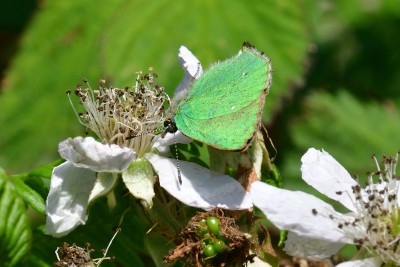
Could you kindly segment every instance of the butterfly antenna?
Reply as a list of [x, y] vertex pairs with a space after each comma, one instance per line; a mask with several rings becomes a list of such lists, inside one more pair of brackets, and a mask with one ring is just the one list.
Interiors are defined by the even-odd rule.
[[180, 167], [179, 162], [178, 148], [177, 143], [177, 139], [175, 134], [178, 129], [177, 129], [175, 124], [173, 123], [171, 119], [167, 120], [166, 119], [164, 126], [164, 131], [161, 135], [163, 138], [167, 133], [171, 133], [173, 134], [174, 142], [175, 154], [177, 170], [178, 176], [179, 184], [182, 185], [182, 180]]
[[179, 162], [178, 149], [176, 136], [174, 131], [173, 135], [174, 139], [174, 143], [175, 151], [176, 162], [178, 177], [179, 184], [182, 185], [182, 180], [180, 168]]

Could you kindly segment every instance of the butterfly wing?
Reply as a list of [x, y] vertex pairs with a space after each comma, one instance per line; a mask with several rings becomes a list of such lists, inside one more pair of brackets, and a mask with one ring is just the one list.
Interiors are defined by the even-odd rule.
[[265, 97], [271, 82], [271, 74], [272, 72], [270, 60], [252, 47], [244, 46], [242, 52], [238, 55], [219, 64], [211, 68], [202, 75], [193, 85], [189, 91], [186, 99], [179, 104], [175, 113], [175, 122], [178, 129], [182, 131], [185, 135], [220, 149], [227, 150], [239, 150], [245, 148], [257, 129], [260, 125], [260, 119]]

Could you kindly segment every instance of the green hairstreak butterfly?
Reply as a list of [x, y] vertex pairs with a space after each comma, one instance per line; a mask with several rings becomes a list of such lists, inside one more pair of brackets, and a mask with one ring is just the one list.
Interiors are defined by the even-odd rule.
[[244, 43], [242, 48], [238, 55], [213, 66], [198, 79], [194, 81], [187, 93], [186, 97], [179, 101], [174, 109], [174, 121], [176, 126], [184, 135], [221, 150], [242, 150], [246, 148], [261, 125], [261, 115], [264, 104], [272, 79], [272, 73], [271, 60], [264, 54], [248, 43]]

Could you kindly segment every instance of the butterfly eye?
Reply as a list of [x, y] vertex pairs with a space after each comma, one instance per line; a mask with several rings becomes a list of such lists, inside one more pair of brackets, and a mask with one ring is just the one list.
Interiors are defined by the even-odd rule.
[[179, 129], [175, 126], [177, 125], [171, 120], [173, 119], [168, 119], [164, 121], [164, 130], [162, 136], [163, 137], [164, 137], [166, 133], [174, 133]]

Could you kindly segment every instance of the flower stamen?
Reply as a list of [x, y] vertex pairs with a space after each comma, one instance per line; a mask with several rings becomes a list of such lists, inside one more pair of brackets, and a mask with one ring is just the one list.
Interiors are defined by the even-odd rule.
[[[396, 170], [398, 155], [395, 157], [384, 157], [384, 170], [382, 171], [375, 156], [373, 158], [377, 167], [377, 171], [368, 174], [368, 181], [366, 187], [362, 188], [358, 185], [352, 187], [353, 193], [355, 197], [355, 212], [351, 215], [351, 219], [340, 218], [336, 216], [330, 217], [338, 222], [338, 228], [346, 232], [347, 236], [352, 236], [354, 243], [363, 247], [371, 254], [379, 256], [384, 263], [400, 265], [399, 243], [400, 241], [400, 229], [399, 206], [397, 200], [397, 195], [399, 188], [399, 182], [397, 181]], [[374, 176], [378, 176], [377, 183], [373, 182]]]
[[163, 87], [156, 83], [157, 74], [153, 72], [145, 74], [138, 72], [136, 82], [134, 88], [126, 87], [122, 89], [106, 86], [105, 80], [99, 80], [99, 90], [92, 90], [86, 79], [84, 81], [88, 87], [84, 89], [80, 83], [74, 92], [87, 112], [81, 113], [77, 113], [70, 96], [71, 90], [67, 91], [71, 105], [81, 124], [95, 133], [104, 142], [110, 144], [116, 144], [122, 147], [129, 147], [134, 149], [139, 155], [148, 152], [151, 147], [151, 141], [154, 135], [162, 129], [165, 119], [165, 102], [170, 102], [170, 98], [166, 93]]

